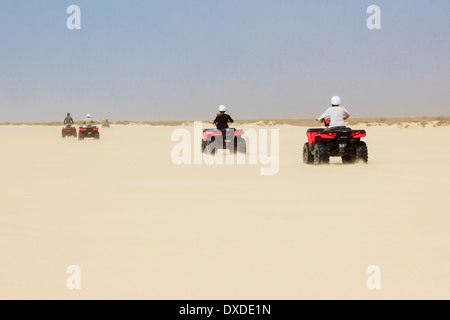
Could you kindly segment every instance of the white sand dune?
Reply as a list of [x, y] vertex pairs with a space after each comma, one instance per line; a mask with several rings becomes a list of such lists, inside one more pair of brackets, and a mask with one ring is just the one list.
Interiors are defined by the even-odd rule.
[[[449, 198], [450, 160], [449, 127], [400, 129], [395, 127], [368, 127], [369, 165], [342, 165], [336, 158], [327, 166], [305, 166], [301, 161], [301, 148], [306, 139], [304, 127], [280, 126], [280, 163], [278, 175], [266, 176], [260, 174], [261, 165], [173, 165], [170, 152], [176, 144], [170, 140], [175, 127], [137, 126], [113, 126], [109, 129], [101, 129], [101, 141], [62, 139], [58, 127], [4, 126], [0, 128], [0, 292], [0, 299], [400, 299], [450, 299], [450, 219]], [[66, 269], [70, 264], [81, 267], [81, 290], [68, 290]], [[377, 264], [381, 269], [381, 290], [368, 290], [366, 268]]]

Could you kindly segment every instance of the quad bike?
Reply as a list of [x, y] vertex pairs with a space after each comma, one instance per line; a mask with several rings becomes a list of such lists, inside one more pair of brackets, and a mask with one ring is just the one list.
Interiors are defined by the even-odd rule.
[[66, 124], [62, 129], [62, 138], [68, 137], [77, 137], [77, 133], [76, 128], [69, 124]]
[[110, 124], [108, 120], [106, 120], [102, 122], [102, 128], [110, 128]]
[[347, 127], [339, 129], [328, 128], [330, 123], [329, 119], [322, 119], [321, 122], [325, 124], [326, 129], [318, 128], [308, 129], [307, 132], [308, 142], [303, 145], [303, 164], [310, 164], [318, 165], [323, 164], [328, 164], [330, 156], [341, 157], [343, 163], [348, 164], [353, 164], [359, 162], [368, 163], [368, 151], [366, 143], [360, 140], [361, 138], [366, 137], [366, 130], [353, 130]]
[[97, 126], [82, 126], [84, 127], [79, 127], [78, 139], [80, 140], [84, 140], [86, 138], [93, 138], [96, 140], [100, 139], [100, 135], [99, 130]]
[[202, 152], [210, 154], [214, 154], [216, 150], [221, 149], [228, 149], [232, 154], [239, 153], [246, 154], [246, 141], [242, 136], [245, 131], [233, 128], [227, 128], [225, 129], [203, 129], [203, 136], [201, 148]]

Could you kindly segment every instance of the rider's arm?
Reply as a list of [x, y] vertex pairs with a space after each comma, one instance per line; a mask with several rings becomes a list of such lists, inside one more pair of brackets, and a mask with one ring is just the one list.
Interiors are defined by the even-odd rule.
[[316, 119], [319, 121], [323, 119], [325, 119], [329, 117], [330, 117], [330, 108], [329, 108], [318, 118]]
[[235, 121], [231, 118], [232, 117], [228, 115], [228, 122], [232, 123]]
[[344, 115], [344, 120], [347, 120], [350, 116], [349, 112], [344, 108], [343, 107]]

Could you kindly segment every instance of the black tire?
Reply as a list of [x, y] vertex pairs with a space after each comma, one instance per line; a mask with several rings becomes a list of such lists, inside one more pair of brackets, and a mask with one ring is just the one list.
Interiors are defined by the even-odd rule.
[[203, 154], [206, 150], [206, 146], [207, 148], [208, 142], [203, 140], [202, 139], [201, 150]]
[[65, 138], [65, 133], [66, 132], [62, 131], [62, 138]]
[[205, 150], [208, 155], [214, 155], [216, 150], [218, 149], [218, 145], [217, 141], [213, 140], [215, 141], [208, 141], [206, 146]]
[[78, 138], [78, 140], [84, 140], [84, 134], [83, 133], [79, 133]]
[[350, 155], [346, 155], [341, 157], [342, 159], [342, 163], [345, 164], [354, 164], [356, 161], [356, 157]]
[[360, 163], [358, 162], [368, 163], [368, 149], [366, 143], [362, 141], [360, 141], [356, 143], [356, 162]]
[[313, 152], [314, 158], [314, 165], [327, 164], [329, 164], [329, 151], [327, 147], [323, 143], [319, 142], [314, 145], [314, 154]]
[[100, 133], [96, 133], [94, 136], [95, 141], [96, 140], [99, 140], [100, 138]]
[[73, 136], [75, 138], [77, 138], [77, 133], [78, 132], [74, 131]]
[[235, 149], [235, 153], [238, 152], [236, 153], [246, 154], [246, 143], [245, 139], [241, 138], [237, 138], [236, 140]]
[[314, 155], [310, 152], [309, 147], [309, 143], [305, 143], [303, 146], [302, 156], [304, 165], [305, 164], [313, 164], [314, 162]]

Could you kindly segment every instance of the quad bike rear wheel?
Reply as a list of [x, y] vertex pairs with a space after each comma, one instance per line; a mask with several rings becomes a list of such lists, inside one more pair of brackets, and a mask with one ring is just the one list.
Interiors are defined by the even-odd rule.
[[208, 141], [206, 146], [205, 149], [206, 153], [209, 155], [214, 155], [216, 150], [217, 148], [218, 150], [218, 143], [215, 139], [214, 141]]
[[206, 141], [202, 140], [201, 149], [202, 153], [203, 153], [205, 152], [208, 145], [208, 141]]
[[323, 143], [319, 142], [314, 145], [314, 153], [313, 151], [314, 159], [314, 165], [327, 164], [329, 164], [329, 151], [327, 147]]
[[368, 149], [366, 143], [362, 141], [360, 141], [356, 143], [356, 162], [359, 162], [368, 163]]
[[304, 165], [305, 164], [313, 164], [314, 162], [314, 155], [310, 152], [309, 147], [309, 143], [305, 143], [303, 146], [302, 156]]
[[246, 143], [245, 139], [241, 138], [236, 138], [235, 145], [235, 154], [236, 152], [238, 153], [245, 154], [246, 152]]
[[80, 132], [78, 135], [78, 140], [84, 140], [84, 134]]

